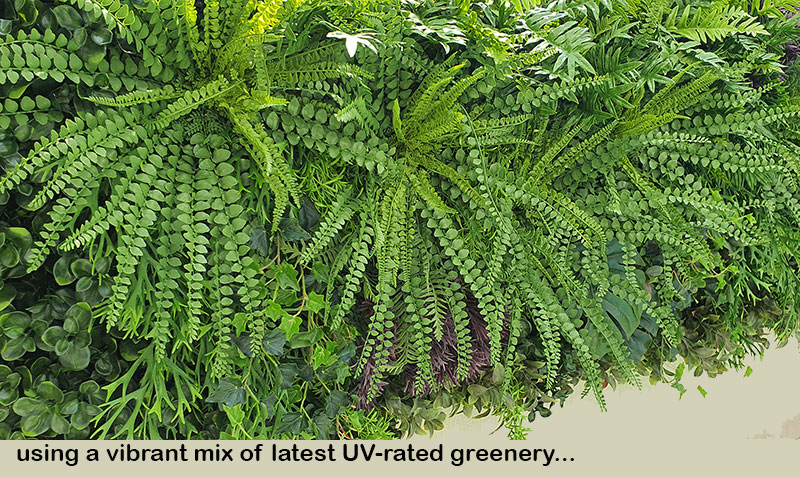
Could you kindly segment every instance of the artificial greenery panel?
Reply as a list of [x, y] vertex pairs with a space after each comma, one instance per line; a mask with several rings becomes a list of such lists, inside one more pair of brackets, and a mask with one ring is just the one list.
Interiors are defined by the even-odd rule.
[[494, 2], [288, 0], [13, 0], [0, 8], [0, 274], [0, 438], [390, 438], [442, 428], [446, 412], [499, 416], [513, 438], [525, 437], [529, 423], [581, 387], [604, 408], [603, 387], [621, 380], [639, 387], [642, 378], [669, 383], [681, 392], [684, 370], [714, 375], [765, 349], [769, 331], [783, 344], [798, 331], [798, 269], [800, 205], [800, 77], [795, 59], [800, 29], [794, 1], [590, 0]]

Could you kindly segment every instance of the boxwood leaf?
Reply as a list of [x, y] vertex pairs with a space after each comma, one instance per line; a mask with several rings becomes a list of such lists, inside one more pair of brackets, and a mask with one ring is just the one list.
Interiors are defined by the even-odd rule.
[[63, 393], [55, 384], [50, 381], [44, 381], [38, 385], [36, 389], [36, 393], [41, 397], [49, 401], [57, 403], [61, 402], [63, 398]]
[[13, 405], [12, 409], [17, 415], [23, 417], [42, 414], [47, 410], [47, 406], [42, 402], [40, 400], [28, 397], [20, 397]]
[[101, 389], [99, 384], [93, 380], [89, 380], [81, 383], [79, 390], [80, 393], [92, 397], [99, 395], [102, 399]]
[[4, 247], [0, 252], [0, 264], [7, 268], [13, 267], [18, 264], [20, 259], [19, 252], [16, 248], [12, 247]]
[[7, 308], [16, 296], [16, 289], [12, 285], [8, 284], [2, 284], [0, 290], [0, 312]]
[[74, 30], [82, 26], [83, 21], [80, 14], [72, 6], [66, 5], [58, 5], [52, 10], [59, 25], [69, 30]]
[[70, 421], [72, 426], [79, 430], [85, 429], [89, 424], [93, 418], [101, 412], [100, 408], [94, 405], [82, 402], [78, 404], [77, 410], [72, 415]]
[[65, 415], [69, 415], [73, 414], [78, 411], [79, 402], [74, 396], [74, 392], [70, 392], [66, 397], [72, 399], [65, 403], [60, 406], [60, 410], [61, 414]]
[[58, 326], [52, 326], [45, 331], [42, 336], [42, 341], [48, 345], [53, 347], [57, 347], [58, 343], [62, 341], [67, 334], [65, 330]]
[[35, 344], [32, 338], [23, 336], [9, 340], [6, 344], [5, 344], [0, 355], [5, 361], [13, 361], [18, 359], [28, 352], [34, 351], [35, 347]]
[[63, 327], [68, 333], [77, 333], [87, 331], [92, 317], [91, 309], [87, 302], [80, 302], [71, 306], [68, 310], [65, 317]]
[[66, 339], [61, 339], [56, 342], [54, 348], [54, 352], [55, 350], [56, 355], [61, 356], [68, 352], [71, 346], [71, 342]]
[[62, 256], [54, 265], [53, 270], [53, 274], [57, 284], [63, 286], [70, 284], [76, 279], [70, 268], [71, 258], [68, 256]]
[[21, 429], [23, 434], [27, 436], [34, 437], [44, 433], [50, 429], [51, 417], [51, 413], [45, 409], [40, 413], [35, 413], [22, 418], [21, 423]]
[[27, 313], [19, 311], [14, 311], [0, 316], [0, 326], [6, 336], [13, 339], [23, 336], [25, 334], [31, 323], [31, 318]]
[[91, 354], [89, 347], [80, 347], [70, 343], [68, 348], [63, 354], [59, 356], [59, 361], [63, 366], [69, 370], [76, 371], [82, 370], [86, 368], [90, 362]]
[[64, 417], [57, 413], [53, 413], [51, 419], [50, 424], [50, 428], [58, 434], [65, 434], [69, 431], [70, 425], [68, 421]]

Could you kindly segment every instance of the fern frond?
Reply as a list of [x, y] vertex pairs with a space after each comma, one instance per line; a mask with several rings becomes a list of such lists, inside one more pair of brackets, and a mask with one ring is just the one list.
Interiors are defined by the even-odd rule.
[[433, 85], [445, 77], [453, 78], [458, 71], [464, 66], [462, 65], [455, 65], [456, 55], [450, 55], [443, 61], [435, 65], [425, 74], [423, 79], [409, 99], [408, 107], [412, 110], [419, 109], [427, 109], [428, 105], [418, 109], [418, 104], [421, 100], [421, 97], [425, 95], [425, 92], [430, 90], [434, 87]]
[[198, 13], [193, 0], [175, 0], [174, 4], [176, 7], [178, 17], [181, 19], [182, 27], [185, 32], [187, 41], [196, 63], [203, 65], [207, 63], [207, 45], [202, 42], [200, 38], [200, 34], [197, 22], [198, 18]]
[[677, 88], [667, 88], [663, 94], [656, 94], [642, 109], [641, 114], [650, 114], [657, 117], [669, 113], [678, 113], [693, 105], [702, 99], [701, 93], [705, 92], [720, 77], [708, 70], [706, 73], [688, 83]]
[[83, 223], [66, 239], [59, 246], [60, 251], [71, 251], [89, 244], [101, 233], [112, 227], [121, 224], [123, 220], [123, 214], [120, 210], [119, 205], [132, 184], [135, 176], [143, 165], [147, 164], [146, 157], [153, 151], [144, 147], [138, 147], [126, 158], [125, 162], [131, 162], [125, 169], [125, 174], [121, 181], [112, 189], [112, 193], [103, 206], [94, 211], [90, 219]]
[[344, 318], [350, 311], [355, 303], [355, 298], [359, 288], [359, 285], [364, 276], [370, 253], [370, 245], [374, 242], [375, 229], [368, 221], [367, 217], [362, 214], [360, 218], [360, 226], [358, 234], [352, 242], [352, 247], [353, 251], [347, 268], [348, 273], [344, 280], [344, 284], [341, 293], [341, 299], [335, 314], [331, 317], [330, 325], [333, 329], [337, 329], [341, 325]]
[[559, 139], [553, 142], [535, 164], [528, 177], [528, 184], [534, 185], [543, 180], [546, 180], [545, 174], [549, 168], [553, 167], [552, 162], [555, 158], [569, 143], [576, 135], [593, 122], [592, 118], [587, 118], [582, 121], [560, 135]]
[[297, 183], [296, 175], [284, 158], [271, 136], [267, 134], [261, 123], [253, 122], [244, 115], [229, 111], [229, 116], [234, 124], [236, 129], [241, 135], [240, 141], [251, 154], [256, 163], [261, 174], [261, 178], [269, 187], [275, 199], [273, 205], [272, 234], [277, 231], [284, 212], [289, 203], [290, 195], [296, 204], [300, 204], [300, 189]]
[[359, 96], [347, 104], [335, 113], [335, 118], [342, 123], [346, 123], [350, 121], [354, 121], [362, 128], [374, 133], [378, 132], [380, 128], [380, 124], [371, 108], [366, 102], [364, 96]]
[[449, 84], [456, 74], [464, 65], [462, 64], [453, 67], [437, 81], [431, 84], [424, 90], [423, 89], [411, 108], [407, 116], [407, 128], [412, 128], [424, 120], [433, 110], [434, 106], [437, 102], [434, 98], [443, 90], [445, 86]]
[[209, 0], [204, 3], [205, 7], [203, 11], [203, 43], [212, 50], [218, 50], [223, 47], [222, 37], [222, 30], [220, 6], [219, 0]]
[[551, 180], [559, 176], [566, 171], [580, 158], [590, 151], [597, 147], [611, 136], [618, 124], [617, 120], [613, 120], [608, 124], [577, 145], [570, 148], [556, 160], [551, 163], [544, 173], [544, 180]]
[[443, 200], [430, 183], [430, 180], [424, 170], [418, 170], [414, 172], [406, 169], [406, 174], [413, 186], [417, 194], [434, 210], [447, 214], [455, 213], [455, 210], [445, 204]]
[[251, 31], [255, 33], [262, 33], [272, 28], [280, 22], [280, 14], [284, 4], [284, 0], [268, 0], [256, 2], [255, 12], [249, 22]]
[[175, 120], [184, 116], [190, 113], [204, 104], [217, 98], [231, 91], [238, 86], [238, 83], [230, 83], [225, 77], [221, 76], [215, 80], [197, 89], [188, 91], [175, 101], [169, 104], [153, 121], [150, 126], [152, 128], [164, 129]]
[[555, 226], [559, 228], [565, 225], [581, 238], [587, 247], [591, 248], [604, 246], [606, 238], [605, 231], [596, 220], [573, 202], [567, 197], [552, 189], [541, 187], [530, 190], [531, 199], [538, 198], [538, 202], [532, 199], [532, 206], [540, 210], [544, 207], [545, 211], [550, 211], [555, 214], [561, 219]]
[[343, 227], [355, 211], [350, 202], [351, 198], [351, 190], [347, 189], [339, 194], [320, 224], [319, 228], [312, 241], [304, 250], [300, 258], [300, 263], [308, 263], [319, 254], [321, 250], [327, 246], [334, 237]]
[[118, 107], [129, 107], [135, 105], [174, 99], [181, 97], [184, 93], [177, 91], [170, 85], [165, 85], [164, 87], [152, 90], [135, 91], [113, 97], [91, 96], [86, 98], [87, 100], [100, 105]]
[[[701, 43], [717, 41], [734, 34], [743, 34], [752, 36], [769, 34], [762, 24], [754, 17], [735, 6], [720, 7], [716, 6], [709, 8], [687, 6], [682, 9], [677, 8], [672, 10], [665, 20], [664, 26], [667, 30]], [[694, 8], [694, 14], [690, 11]]]
[[423, 163], [424, 167], [438, 174], [447, 179], [457, 186], [460, 190], [472, 200], [483, 207], [488, 207], [485, 198], [475, 190], [465, 178], [454, 169], [446, 164], [431, 156], [426, 156]]

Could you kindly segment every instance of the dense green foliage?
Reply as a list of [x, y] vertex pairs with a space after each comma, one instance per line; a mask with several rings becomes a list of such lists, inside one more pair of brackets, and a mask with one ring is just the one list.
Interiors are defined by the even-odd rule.
[[800, 179], [800, 75], [786, 45], [800, 38], [799, 16], [785, 17], [793, 2], [584, 0], [499, 2], [270, 0], [13, 0], [0, 9], [0, 157], [4, 171], [0, 179], [0, 350], [0, 437], [193, 438], [387, 438], [441, 428], [445, 412], [498, 413], [514, 438], [525, 436], [524, 421], [547, 415], [581, 383], [604, 409], [603, 384], [663, 380], [678, 388], [684, 367], [712, 376], [764, 349], [768, 330], [784, 342], [799, 329]]

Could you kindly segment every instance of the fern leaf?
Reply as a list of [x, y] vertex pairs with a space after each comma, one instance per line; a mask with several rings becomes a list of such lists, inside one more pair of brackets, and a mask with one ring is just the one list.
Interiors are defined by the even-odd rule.
[[166, 85], [162, 88], [153, 90], [135, 91], [109, 98], [98, 96], [91, 96], [85, 99], [96, 104], [107, 106], [120, 107], [129, 107], [134, 105], [174, 99], [181, 97], [183, 93], [177, 91], [170, 85]]
[[348, 189], [338, 195], [336, 199], [330, 208], [326, 216], [322, 221], [319, 228], [312, 241], [304, 250], [300, 258], [300, 263], [308, 263], [319, 254], [321, 250], [327, 246], [334, 237], [342, 228], [354, 213], [354, 209], [350, 203], [351, 191]]
[[[702, 43], [718, 41], [728, 36], [736, 34], [743, 34], [753, 36], [770, 34], [758, 20], [736, 6], [731, 5], [726, 8], [716, 6], [709, 8], [697, 7], [691, 15], [692, 6], [686, 6], [683, 10], [673, 9], [663, 25], [670, 31], [695, 41]], [[680, 18], [677, 17], [680, 11]]]
[[231, 91], [239, 85], [236, 83], [231, 84], [225, 77], [221, 76], [215, 80], [197, 89], [188, 91], [175, 101], [171, 103], [155, 118], [150, 127], [155, 128], [164, 129], [175, 120], [188, 114], [204, 104]]

